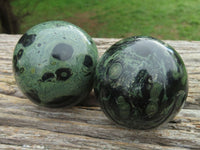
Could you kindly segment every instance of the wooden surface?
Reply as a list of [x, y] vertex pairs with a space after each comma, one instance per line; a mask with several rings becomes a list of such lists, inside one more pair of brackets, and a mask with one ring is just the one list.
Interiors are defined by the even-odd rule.
[[[131, 149], [161, 149], [159, 150], [168, 149], [176, 150], [174, 149], [200, 149], [200, 42], [194, 41], [165, 41], [174, 47], [181, 55], [186, 65], [189, 76], [189, 95], [186, 103], [184, 107], [173, 121], [161, 128], [148, 131], [141, 131], [124, 129], [116, 126], [110, 121], [105, 116], [102, 112], [99, 107], [77, 106], [69, 109], [65, 108], [59, 109], [51, 109], [39, 107], [29, 101], [19, 90], [15, 83], [12, 72], [12, 55], [14, 47], [21, 35], [12, 35], [0, 34], [0, 149], [22, 149], [26, 150], [35, 149], [100, 149]], [[119, 39], [100, 39], [94, 38], [98, 48], [100, 57], [111, 44], [115, 43]], [[92, 92], [89, 99], [94, 101], [94, 96]]]

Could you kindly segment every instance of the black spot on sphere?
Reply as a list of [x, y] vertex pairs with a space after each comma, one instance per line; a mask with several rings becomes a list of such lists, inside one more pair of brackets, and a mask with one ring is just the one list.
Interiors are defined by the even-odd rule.
[[72, 47], [73, 46], [67, 45], [69, 44], [59, 43], [61, 44], [57, 44], [54, 48], [52, 52], [52, 57], [54, 57], [56, 59], [63, 61], [65, 61], [71, 58], [74, 51]]
[[23, 73], [24, 72], [24, 68], [23, 67], [19, 68], [17, 65], [19, 59], [22, 57], [23, 53], [23, 49], [20, 49], [18, 53], [16, 54], [18, 55], [14, 55], [13, 60], [13, 70], [15, 73], [16, 74]]
[[17, 64], [17, 63], [18, 59], [17, 61], [17, 57], [18, 56], [14, 55], [13, 60], [13, 65], [16, 66]]
[[68, 79], [68, 78], [72, 76], [72, 73], [70, 68], [58, 68], [60, 69], [56, 70], [56, 73], [55, 71], [57, 78], [57, 80], [61, 80], [64, 81]]
[[42, 77], [42, 81], [44, 82], [45, 81], [49, 81], [50, 82], [53, 77], [54, 79], [55, 75], [53, 73], [48, 72], [44, 73], [44, 75]]
[[17, 54], [17, 58], [18, 60], [22, 57], [23, 53], [24, 50], [22, 49], [21, 48]]
[[36, 46], [40, 47], [41, 45], [41, 43], [37, 43], [39, 44]]
[[19, 72], [22, 73], [24, 72], [24, 68], [23, 67], [19, 69]]
[[26, 94], [29, 99], [30, 97], [30, 100], [34, 102], [39, 104], [40, 102], [41, 104], [41, 101], [37, 93], [37, 91], [33, 90], [31, 90], [25, 93], [25, 96]]
[[25, 48], [26, 47], [32, 44], [35, 40], [36, 34], [31, 34], [29, 35], [25, 33], [20, 39], [18, 43], [22, 44]]
[[83, 63], [85, 66], [89, 68], [90, 67], [94, 64], [93, 63], [91, 56], [87, 55], [86, 55]]
[[19, 68], [17, 66], [17, 60], [18, 62], [17, 57], [18, 56], [14, 55], [13, 60], [13, 69], [16, 74], [19, 72]]

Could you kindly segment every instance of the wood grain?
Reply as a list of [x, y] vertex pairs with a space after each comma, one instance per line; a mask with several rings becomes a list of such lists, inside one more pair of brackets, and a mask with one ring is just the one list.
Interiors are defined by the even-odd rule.
[[[200, 64], [200, 42], [196, 41], [173, 41], [169, 40], [165, 41], [176, 49], [182, 57], [185, 63], [189, 77], [189, 94], [185, 106], [175, 118], [174, 120], [164, 126], [157, 129], [144, 131], [131, 130], [118, 127], [108, 120], [97, 105], [93, 92], [90, 95], [87, 100], [81, 106], [77, 106], [69, 109], [65, 108], [59, 109], [50, 109], [37, 106], [32, 103], [21, 93], [16, 85], [12, 72], [12, 56], [14, 48], [21, 35], [12, 35], [0, 34], [0, 149], [22, 149], [26, 150], [35, 149], [57, 149], [61, 150], [68, 149], [132, 149], [148, 149], [161, 149], [159, 150], [168, 149], [200, 149]], [[105, 39], [94, 38], [98, 48], [100, 56], [113, 44], [120, 39]]]

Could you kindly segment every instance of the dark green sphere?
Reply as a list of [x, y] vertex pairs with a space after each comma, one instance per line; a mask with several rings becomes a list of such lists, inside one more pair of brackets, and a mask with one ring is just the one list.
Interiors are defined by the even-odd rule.
[[120, 41], [111, 46], [104, 54], [97, 65], [96, 70], [95, 89], [95, 93], [100, 103], [102, 109], [107, 116], [116, 123], [121, 126], [136, 129], [149, 129], [157, 127], [171, 120], [179, 111], [185, 102], [188, 92], [188, 79], [186, 69], [183, 61], [177, 52], [170, 46], [161, 41], [151, 37], [142, 37], [131, 37]]
[[16, 46], [14, 51], [13, 58], [13, 70], [17, 84], [21, 90], [30, 100], [39, 105], [49, 107], [57, 107], [70, 106], [74, 105], [78, 103], [85, 98], [90, 92], [92, 88], [93, 83], [93, 79], [97, 62], [98, 52], [95, 44], [89, 35], [84, 31], [78, 27], [70, 23], [62, 21], [49, 21], [37, 25], [33, 27], [29, 30], [21, 37]]

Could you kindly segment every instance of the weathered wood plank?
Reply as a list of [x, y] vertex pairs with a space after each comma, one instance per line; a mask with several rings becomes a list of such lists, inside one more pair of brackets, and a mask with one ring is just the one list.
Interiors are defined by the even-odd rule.
[[[21, 35], [12, 35], [0, 34], [0, 149], [22, 149], [26, 150], [35, 149], [117, 149], [188, 149], [200, 149], [200, 75], [200, 42], [196, 41], [165, 41], [174, 47], [179, 52], [183, 59], [187, 68], [189, 77], [189, 94], [185, 106], [176, 117], [175, 119], [166, 125], [157, 129], [145, 131], [130, 130], [118, 127], [108, 120], [102, 112], [99, 107], [94, 107], [96, 105], [93, 92], [89, 95], [90, 103], [93, 107], [78, 106], [68, 109], [64, 108], [60, 109], [50, 109], [37, 106], [32, 103], [19, 91], [12, 74], [12, 54], [15, 46]], [[104, 39], [94, 38], [98, 48], [100, 56], [113, 44], [120, 39]]]

